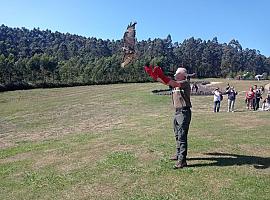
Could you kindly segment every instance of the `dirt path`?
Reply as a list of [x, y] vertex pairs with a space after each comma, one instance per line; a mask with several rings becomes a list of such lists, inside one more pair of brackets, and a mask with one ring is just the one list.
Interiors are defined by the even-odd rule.
[[270, 83], [269, 83], [265, 85], [265, 89], [269, 90], [270, 88]]
[[210, 86], [208, 85], [214, 85], [222, 83], [223, 82], [211, 82], [212, 83], [206, 85]]

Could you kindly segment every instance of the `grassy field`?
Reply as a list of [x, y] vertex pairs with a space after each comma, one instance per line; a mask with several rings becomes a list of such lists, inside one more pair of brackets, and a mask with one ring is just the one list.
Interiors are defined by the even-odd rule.
[[[127, 84], [49, 89], [40, 89], [0, 93], [0, 199], [123, 199], [216, 199], [224, 200], [229, 199], [270, 199], [270, 112], [262, 112], [246, 111], [244, 101], [244, 92], [252, 84], [266, 85], [270, 81], [230, 81], [239, 93], [236, 104], [236, 113], [226, 113], [226, 98], [222, 103], [220, 113], [212, 113], [213, 96], [192, 96], [193, 113], [189, 134], [188, 168], [173, 170], [174, 163], [168, 159], [175, 152], [175, 144], [172, 126], [173, 109], [170, 96], [152, 95], [151, 90], [167, 88], [159, 83], [133, 84]], [[218, 86], [224, 88], [229, 80], [217, 79], [207, 80], [222, 82]]]

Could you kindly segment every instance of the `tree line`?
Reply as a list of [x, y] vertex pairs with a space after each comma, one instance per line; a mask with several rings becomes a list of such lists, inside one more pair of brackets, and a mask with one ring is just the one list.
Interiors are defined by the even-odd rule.
[[124, 69], [120, 67], [122, 55], [122, 40], [104, 40], [93, 37], [89, 38], [73, 34], [56, 32], [35, 28], [31, 30], [24, 28], [11, 28], [1, 24], [0, 29], [0, 82], [1, 90], [9, 90], [19, 88], [50, 87], [97, 84], [103, 84], [125, 82], [146, 82], [151, 80], [144, 72], [143, 67], [145, 64], [158, 65], [162, 67], [165, 73], [169, 74], [176, 70], [176, 68], [182, 65], [187, 68], [189, 72], [195, 72], [199, 78], [214, 77], [233, 77], [248, 72], [253, 75], [265, 72], [269, 73], [270, 69], [270, 57], [263, 56], [258, 50], [252, 49], [243, 49], [241, 45], [237, 40], [233, 39], [228, 43], [220, 44], [216, 37], [211, 40], [196, 39], [192, 37], [183, 41], [182, 43], [172, 41], [170, 34], [164, 39], [159, 38], [137, 41], [136, 45], [137, 59]]

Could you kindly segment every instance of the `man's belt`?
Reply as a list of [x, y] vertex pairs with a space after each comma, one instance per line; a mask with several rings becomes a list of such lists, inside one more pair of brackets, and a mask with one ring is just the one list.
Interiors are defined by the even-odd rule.
[[176, 112], [179, 112], [185, 110], [190, 110], [190, 107], [186, 106], [184, 107], [176, 108]]

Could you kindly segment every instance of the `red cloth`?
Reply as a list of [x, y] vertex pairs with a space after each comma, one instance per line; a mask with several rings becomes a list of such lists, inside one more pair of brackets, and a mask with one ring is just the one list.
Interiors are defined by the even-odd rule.
[[144, 66], [144, 68], [147, 74], [153, 78], [155, 80], [157, 80], [158, 76], [157, 75], [155, 71], [154, 73], [152, 66], [147, 67], [149, 66]]
[[144, 66], [144, 68], [147, 74], [153, 78], [155, 80], [157, 80], [159, 78], [161, 79], [163, 83], [168, 84], [171, 79], [169, 77], [165, 76], [161, 68], [162, 67], [156, 66], [155, 65], [154, 70], [152, 66]]
[[169, 77], [165, 76], [161, 68], [162, 67], [156, 66], [154, 68], [154, 73], [158, 75], [156, 76], [161, 79], [165, 84], [168, 84], [171, 79]]

